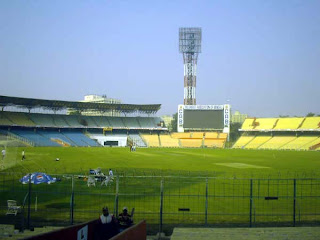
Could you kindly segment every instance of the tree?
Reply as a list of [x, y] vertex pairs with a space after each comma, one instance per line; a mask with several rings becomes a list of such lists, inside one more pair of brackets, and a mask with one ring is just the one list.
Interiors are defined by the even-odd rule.
[[241, 133], [242, 132], [239, 132], [240, 127], [241, 129], [242, 124], [237, 122], [233, 123], [231, 123], [230, 126], [230, 142], [234, 142], [240, 137]]
[[178, 113], [176, 113], [172, 115], [173, 119], [171, 122], [171, 126], [172, 132], [177, 132], [177, 127], [178, 117]]
[[313, 117], [317, 114], [310, 112], [305, 116], [308, 117]]

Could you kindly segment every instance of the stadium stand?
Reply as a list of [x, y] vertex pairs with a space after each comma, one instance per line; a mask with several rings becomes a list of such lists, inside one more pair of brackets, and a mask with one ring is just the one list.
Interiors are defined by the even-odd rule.
[[277, 118], [257, 118], [254, 122], [254, 128], [252, 129], [273, 129], [278, 120]]
[[28, 113], [6, 112], [0, 112], [0, 126], [25, 126], [40, 127], [81, 128], [100, 128], [109, 127], [123, 129], [159, 129], [158, 125], [162, 119], [155, 117], [116, 117], [94, 116], [68, 115], [50, 114]]
[[261, 145], [265, 143], [271, 139], [271, 136], [258, 136], [256, 137], [245, 146], [245, 148], [252, 149], [256, 149], [260, 147]]
[[124, 128], [125, 128], [125, 126], [124, 122], [123, 122], [121, 117], [106, 117], [108, 118], [108, 122], [112, 125], [109, 127]]
[[157, 125], [155, 125], [155, 120], [154, 122], [151, 118], [143, 117], [137, 117], [137, 120], [139, 124], [142, 128], [153, 128]]
[[281, 147], [280, 148], [280, 149], [293, 150], [298, 150], [309, 143], [311, 143], [320, 137], [314, 136], [301, 136], [299, 137], [298, 137], [294, 140], [288, 143]]
[[226, 133], [219, 133], [218, 137], [221, 139], [227, 139], [228, 134]]
[[148, 147], [160, 147], [159, 136], [156, 134], [150, 135], [152, 134], [142, 134], [141, 136], [144, 141], [146, 142]]
[[294, 136], [274, 136], [268, 141], [260, 146], [259, 149], [278, 149], [286, 144], [287, 144], [295, 140], [297, 138]]
[[30, 146], [27, 143], [17, 140], [7, 135], [3, 134], [0, 133], [0, 147], [21, 147]]
[[[314, 140], [306, 144], [301, 147], [300, 146], [300, 150], [318, 150], [320, 149], [319, 147], [320, 141], [320, 137], [318, 138], [317, 138]], [[315, 147], [317, 148], [312, 148]]]
[[9, 131], [16, 135], [26, 139], [34, 143], [34, 146], [100, 146], [96, 142], [85, 135], [79, 131], [70, 131], [60, 132], [56, 130], [48, 130], [36, 129], [38, 130], [30, 129], [13, 129]]
[[299, 129], [320, 129], [320, 117], [306, 117], [304, 121]]
[[67, 138], [62, 134], [59, 132], [55, 130], [51, 131], [47, 130], [38, 130], [37, 133], [40, 134], [45, 137], [48, 138], [52, 141], [56, 142], [61, 145], [66, 146], [76, 146], [76, 144], [75, 144]]
[[129, 136], [129, 137], [132, 141], [135, 146], [141, 147], [145, 147], [147, 146], [145, 142], [143, 140], [139, 134], [130, 133]]
[[[296, 117], [294, 118], [257, 118], [252, 122], [252, 118], [245, 120], [240, 130], [244, 133], [233, 146], [233, 148], [264, 149], [298, 150], [320, 150], [320, 117]], [[270, 132], [270, 136], [266, 136], [266, 132]], [[255, 126], [251, 130], [251, 125]]]
[[9, 120], [15, 124], [13, 125], [26, 126], [36, 126], [36, 125], [28, 116], [28, 114], [20, 112], [4, 112], [4, 113]]
[[63, 115], [55, 115], [57, 114], [53, 115], [53, 120], [54, 126], [59, 127], [70, 127], [70, 125], [68, 125], [68, 123], [64, 120]]
[[279, 118], [279, 120], [277, 122], [275, 127], [273, 128], [276, 130], [280, 130], [297, 129], [299, 127], [302, 122], [304, 118]]
[[225, 143], [225, 139], [205, 139], [204, 142], [204, 146], [214, 148], [223, 148]]
[[189, 138], [191, 139], [180, 139], [181, 145], [183, 147], [187, 147], [187, 148], [191, 147], [194, 148], [198, 148], [202, 146], [202, 139], [193, 139]]
[[[149, 141], [149, 146], [160, 146], [158, 134], [167, 130], [160, 117], [127, 117], [127, 114], [131, 114], [136, 115], [140, 113], [145, 114], [155, 114], [160, 108], [161, 104], [148, 104], [140, 105], [136, 104], [100, 103], [77, 102], [50, 100], [0, 96], [0, 104], [2, 107], [0, 114], [0, 132], [18, 141], [26, 142], [28, 146], [97, 146], [105, 145], [111, 146], [125, 146], [130, 142], [140, 147], [147, 146], [139, 134], [147, 131], [151, 134], [156, 133], [155, 137], [147, 137]], [[83, 133], [88, 131], [98, 135], [104, 138], [99, 142], [90, 138], [90, 136]], [[71, 108], [73, 113], [87, 113], [88, 109], [94, 116], [75, 114], [68, 115], [55, 113], [67, 112]], [[111, 112], [116, 113], [116, 117], [103, 115]], [[10, 111], [5, 111], [6, 107], [10, 107]], [[106, 139], [105, 134], [112, 137]], [[13, 109], [20, 111], [18, 112], [12, 112]], [[30, 111], [38, 112], [40, 113], [30, 113]], [[49, 115], [48, 111], [54, 112]]]
[[173, 138], [169, 135], [160, 135], [160, 140], [162, 148], [163, 147], [180, 147], [179, 140], [180, 139]]
[[183, 138], [190, 138], [191, 136], [192, 135], [188, 132], [184, 133], [178, 133], [176, 132], [171, 134], [172, 138], [182, 139]]
[[125, 127], [130, 128], [141, 128], [141, 126], [138, 122], [136, 118], [132, 117], [127, 117], [123, 118], [123, 120]]
[[191, 138], [202, 139], [204, 135], [204, 132], [191, 132]]
[[1, 111], [0, 112], [0, 125], [4, 126], [8, 126], [13, 125], [13, 122], [9, 120], [6, 116], [5, 112]]
[[211, 138], [218, 138], [218, 132], [207, 132], [206, 131], [205, 136], [206, 139]]
[[245, 119], [245, 120], [242, 125], [242, 129], [246, 130], [250, 130], [253, 129], [254, 125], [253, 122], [254, 124], [255, 119], [253, 118], [249, 118]]
[[62, 134], [63, 135], [73, 143], [77, 146], [83, 147], [90, 146], [100, 146], [97, 142], [93, 140], [89, 137], [88, 137], [84, 134], [80, 132], [76, 131], [63, 131]]
[[51, 115], [45, 114], [29, 114], [30, 119], [34, 122], [36, 126], [55, 126], [55, 124], [53, 120], [53, 117]]
[[249, 142], [253, 140], [255, 136], [241, 136], [233, 146], [233, 148], [244, 148]]
[[11, 132], [23, 138], [25, 138], [34, 143], [34, 146], [62, 146], [56, 142], [52, 141], [48, 138], [38, 133], [39, 132], [32, 129], [12, 129]]

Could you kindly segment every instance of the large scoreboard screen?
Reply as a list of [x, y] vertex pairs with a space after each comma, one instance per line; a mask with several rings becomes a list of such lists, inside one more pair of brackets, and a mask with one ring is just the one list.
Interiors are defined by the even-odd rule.
[[186, 130], [221, 130], [228, 133], [230, 124], [229, 125], [230, 117], [230, 106], [226, 104], [227, 105], [179, 105], [178, 110], [178, 131], [183, 132]]

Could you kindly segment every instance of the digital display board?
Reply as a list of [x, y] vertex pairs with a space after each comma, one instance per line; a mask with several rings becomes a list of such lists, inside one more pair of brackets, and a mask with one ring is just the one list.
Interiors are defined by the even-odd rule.
[[178, 117], [177, 128], [178, 132], [183, 132], [186, 130], [199, 130], [203, 131], [210, 130], [216, 130], [221, 131], [225, 133], [230, 133], [230, 104], [225, 104], [223, 105], [178, 105]]
[[188, 129], [223, 129], [224, 127], [224, 111], [222, 110], [188, 110], [184, 109], [184, 119], [183, 128]]

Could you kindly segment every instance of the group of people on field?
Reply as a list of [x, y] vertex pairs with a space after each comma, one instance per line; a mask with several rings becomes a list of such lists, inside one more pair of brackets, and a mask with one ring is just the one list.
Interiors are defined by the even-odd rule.
[[[6, 156], [6, 149], [3, 149], [1, 152], [2, 156], [2, 160], [4, 160]], [[25, 154], [25, 150], [23, 150], [21, 154], [22, 154], [21, 162], [22, 161], [26, 159]]]
[[117, 218], [112, 214], [109, 213], [108, 207], [104, 207], [102, 210], [102, 214], [100, 216], [98, 220], [97, 229], [98, 238], [96, 239], [106, 240], [104, 239], [109, 239], [121, 232], [132, 225], [133, 224], [132, 217], [128, 212], [127, 206], [123, 208], [123, 212], [119, 214], [119, 217]]

